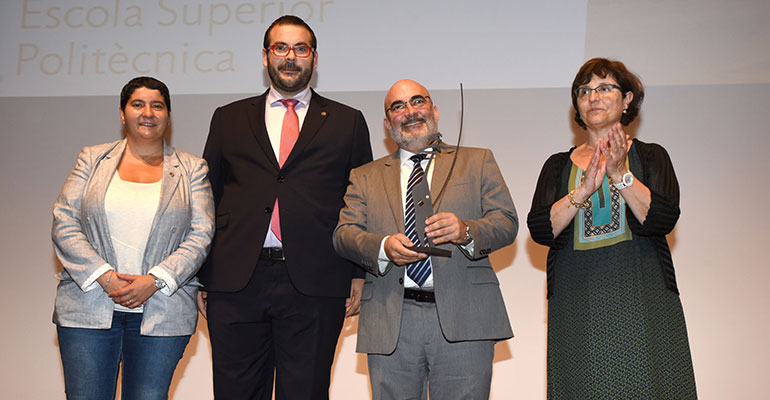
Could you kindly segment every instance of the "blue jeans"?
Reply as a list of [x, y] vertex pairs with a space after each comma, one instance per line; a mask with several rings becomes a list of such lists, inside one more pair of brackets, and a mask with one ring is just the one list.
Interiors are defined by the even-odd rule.
[[189, 341], [190, 336], [155, 337], [139, 335], [143, 313], [128, 313], [115, 311], [113, 315], [112, 326], [110, 330], [57, 327], [59, 345], [62, 361], [67, 399], [90, 400], [114, 399], [119, 368], [122, 361], [122, 375], [121, 396], [122, 400], [134, 400], [167, 399], [169, 387], [176, 367]]

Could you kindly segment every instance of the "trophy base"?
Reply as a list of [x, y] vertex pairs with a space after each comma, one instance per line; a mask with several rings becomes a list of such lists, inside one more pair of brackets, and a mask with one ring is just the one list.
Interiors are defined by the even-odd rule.
[[446, 257], [451, 258], [452, 251], [433, 247], [421, 246], [412, 246], [407, 248], [419, 253], [423, 253], [432, 256]]

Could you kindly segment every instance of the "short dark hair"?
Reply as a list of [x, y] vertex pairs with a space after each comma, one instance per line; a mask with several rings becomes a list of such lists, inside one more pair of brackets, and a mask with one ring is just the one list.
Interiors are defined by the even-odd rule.
[[575, 113], [574, 118], [578, 125], [585, 129], [586, 125], [580, 115], [575, 91], [578, 87], [591, 81], [593, 75], [603, 78], [612, 77], [618, 84], [621, 88], [624, 98], [627, 91], [633, 92], [633, 98], [625, 113], [622, 114], [621, 121], [622, 125], [627, 125], [631, 123], [638, 114], [644, 97], [644, 88], [639, 77], [628, 70], [622, 62], [605, 58], [593, 58], [585, 63], [580, 69], [574, 79], [572, 85], [572, 102]]
[[303, 27], [308, 30], [311, 36], [311, 42], [310, 44], [314, 52], [317, 48], [317, 40], [313, 30], [305, 21], [298, 17], [293, 15], [284, 15], [273, 21], [266, 31], [264, 37], [263, 44], [263, 48], [267, 50], [270, 45], [270, 41], [269, 36], [274, 27], [281, 25], [294, 25]]
[[124, 111], [128, 101], [135, 90], [143, 87], [159, 91], [164, 99], [166, 107], [169, 113], [171, 112], [171, 104], [169, 91], [167, 86], [162, 82], [152, 77], [140, 76], [132, 79], [122, 88], [120, 96], [120, 109]]

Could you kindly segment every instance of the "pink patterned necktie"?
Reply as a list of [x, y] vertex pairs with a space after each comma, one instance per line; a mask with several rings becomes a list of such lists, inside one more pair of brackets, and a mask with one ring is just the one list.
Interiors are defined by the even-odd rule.
[[[299, 121], [295, 110], [298, 100], [294, 99], [279, 100], [287, 109], [283, 119], [280, 142], [278, 164], [282, 167], [298, 138], [299, 134]], [[271, 229], [277, 238], [282, 241], [279, 212], [278, 199], [276, 198], [271, 219]]]

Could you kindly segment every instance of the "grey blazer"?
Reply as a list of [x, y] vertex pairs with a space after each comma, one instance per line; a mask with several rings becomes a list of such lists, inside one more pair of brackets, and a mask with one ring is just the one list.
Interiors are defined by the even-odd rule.
[[[493, 251], [514, 242], [518, 227], [518, 220], [512, 198], [490, 150], [464, 147], [459, 151], [455, 167], [436, 212], [453, 212], [468, 225], [474, 240], [474, 254], [466, 254], [451, 244], [439, 246], [452, 251], [452, 258], [431, 257], [436, 303], [442, 332], [447, 341], [488, 340], [506, 339], [513, 336], [497, 277], [487, 257]], [[377, 260], [381, 243], [385, 236], [404, 231], [404, 218], [400, 179], [400, 159], [396, 152], [353, 170], [338, 224], [333, 236], [335, 248], [339, 254], [359, 264], [368, 272], [363, 289], [359, 322], [357, 351], [363, 353], [390, 354], [395, 350], [399, 335], [404, 289], [403, 283], [404, 269], [390, 263], [383, 275], [379, 272]], [[431, 187], [431, 196], [435, 198], [446, 180], [454, 154], [454, 149], [444, 146], [436, 158]]]
[[[196, 297], [199, 285], [195, 275], [206, 257], [214, 232], [214, 206], [205, 160], [164, 144], [163, 173], [159, 206], [154, 218], [142, 265], [143, 273], [156, 266], [164, 269], [175, 281], [168, 286], [173, 290], [170, 296], [157, 292], [145, 302], [140, 334], [152, 336], [168, 336], [189, 335], [195, 332], [197, 320]], [[126, 139], [115, 142], [85, 147], [80, 153], [74, 169], [66, 180], [53, 208], [52, 238], [56, 254], [65, 270], [56, 275], [59, 280], [52, 322], [63, 327], [106, 329], [111, 327], [114, 303], [101, 288], [85, 291], [82, 285], [95, 270], [107, 262], [114, 267], [118, 265], [112, 244], [104, 207], [105, 193], [121, 159], [126, 143]]]

